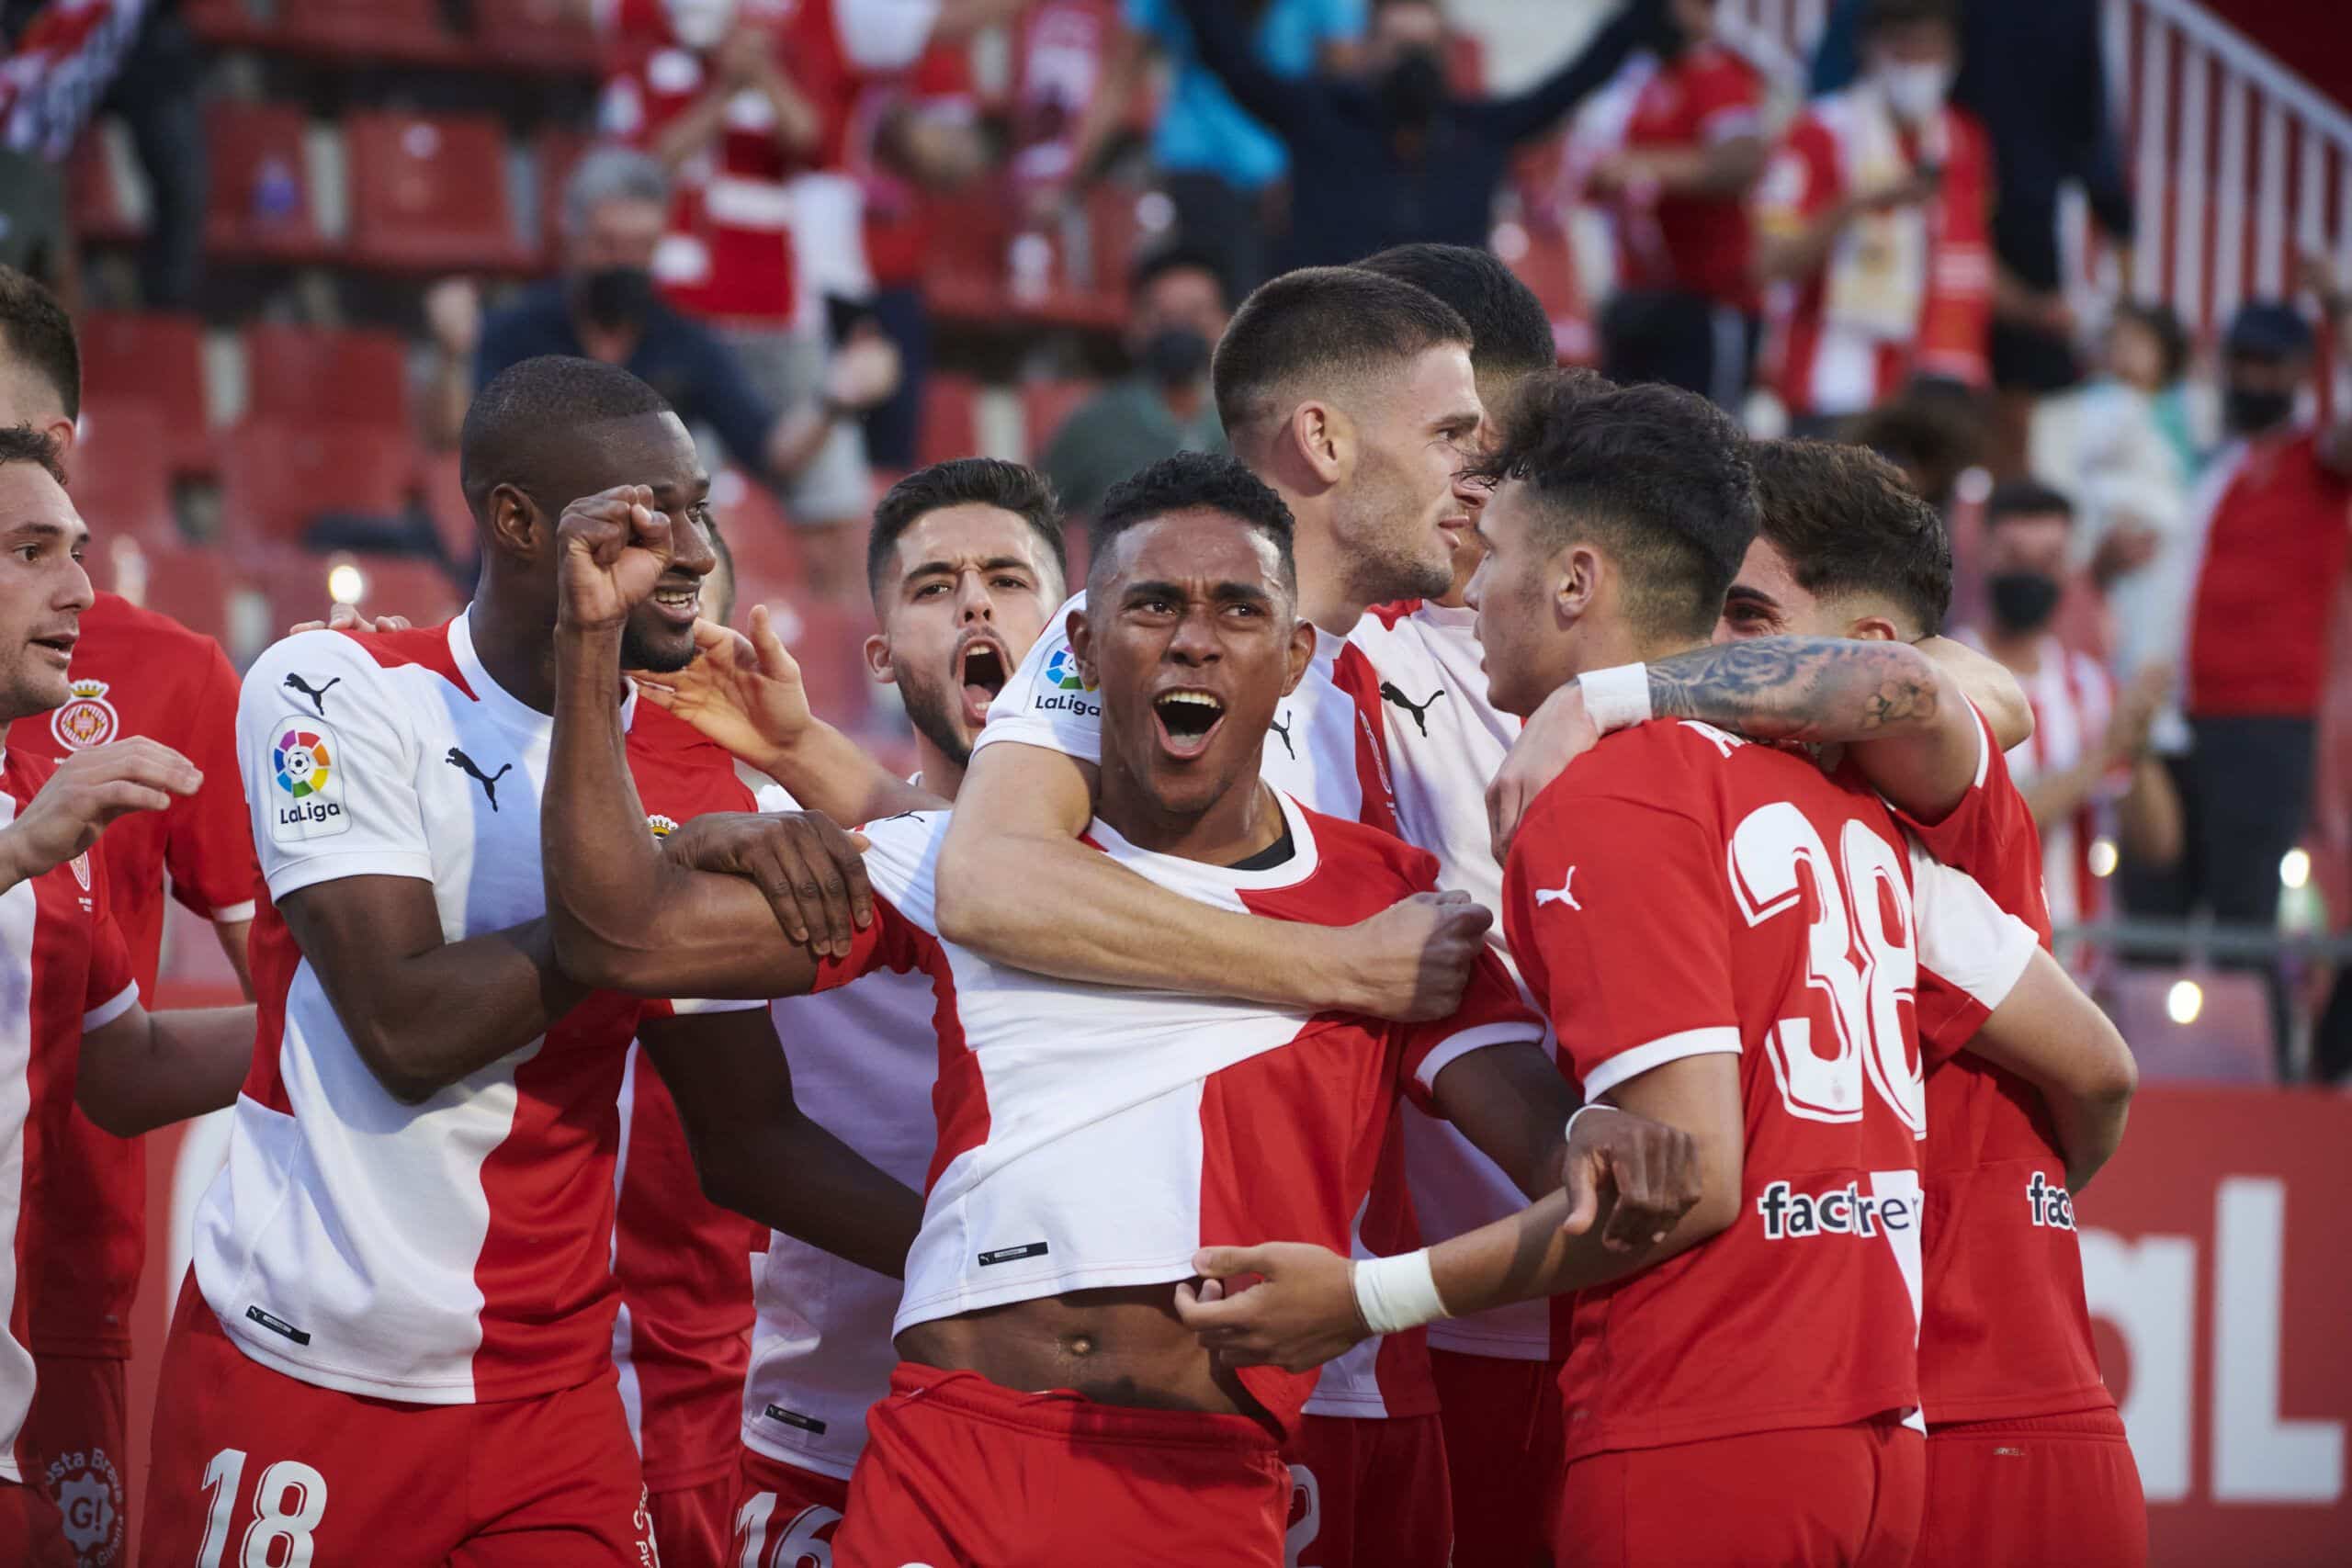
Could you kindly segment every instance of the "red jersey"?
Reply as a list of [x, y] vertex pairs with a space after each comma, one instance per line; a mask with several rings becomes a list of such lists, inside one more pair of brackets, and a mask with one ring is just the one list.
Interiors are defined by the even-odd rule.
[[1815, 101], [1791, 127], [1756, 193], [1755, 220], [1765, 234], [1792, 235], [1851, 193], [1896, 184], [1925, 165], [1941, 171], [1936, 195], [1920, 203], [1856, 218], [1840, 235], [1818, 272], [1796, 284], [1778, 307], [1773, 354], [1780, 396], [1793, 413], [1826, 415], [1860, 412], [1892, 395], [1914, 375], [1934, 375], [1981, 387], [1988, 380], [1994, 271], [1989, 228], [1994, 174], [1989, 140], [1973, 118], [1949, 106], [1922, 131], [1897, 125], [1865, 83]]
[[[238, 678], [218, 642], [111, 592], [100, 592], [80, 620], [68, 702], [57, 710], [17, 719], [6, 735], [9, 750], [60, 762], [72, 752], [132, 737], [153, 738], [186, 755], [205, 774], [201, 789], [162, 811], [132, 813], [108, 827], [104, 838], [108, 901], [143, 994], [154, 996], [164, 919], [164, 887], [194, 913], [219, 923], [252, 919], [260, 882], [234, 751]], [[43, 1129], [41, 1162], [30, 1170], [26, 1247], [41, 1261], [29, 1310], [32, 1344], [43, 1353], [123, 1357], [131, 1350], [128, 1320], [143, 1263], [146, 1236], [145, 1145], [102, 1133], [74, 1104], [75, 1054], [69, 1043], [31, 1114]]]
[[[1745, 197], [1663, 194], [1645, 201], [1621, 198], [1617, 218], [1619, 276], [1624, 287], [1689, 291], [1747, 311], [1758, 308], [1757, 291], [1749, 272], [1753, 241]], [[1625, 129], [1624, 144], [1629, 150], [1702, 149], [1760, 133], [1765, 85], [1760, 73], [1742, 57], [1710, 41], [1689, 50], [1670, 64], [1654, 70], [1638, 89]]]
[[[1919, 1375], [1924, 1410], [1931, 1422], [1963, 1422], [2057, 1415], [2114, 1405], [2097, 1362], [2071, 1199], [2054, 1129], [2039, 1091], [2017, 1076], [1959, 1051], [1974, 1002], [1930, 976], [1922, 976], [1918, 1007], [1925, 1057], [1928, 1135], [1925, 1146], [1924, 1304], [1920, 1334]], [[1939, 862], [1973, 877], [1999, 907], [2030, 926], [2044, 948], [2052, 942], [2052, 922], [2044, 898], [2041, 850], [2034, 820], [1987, 726], [1977, 776], [1960, 805], [1935, 825], [1905, 819]]]
[[2286, 716], [2309, 717], [2317, 712], [2326, 666], [2330, 612], [2346, 565], [2347, 502], [2352, 502], [2352, 479], [2322, 464], [2316, 433], [2308, 430], [2237, 446], [2216, 459], [2227, 477], [2200, 488], [2216, 497], [2203, 528], [2203, 554], [2193, 599], [2187, 659], [2187, 711], [2201, 716]]
[[[140, 996], [129, 950], [107, 908], [108, 886], [95, 850], [0, 892], [0, 1480], [22, 1482], [14, 1448], [34, 1389], [34, 1364], [28, 1348], [28, 1300], [41, 1286], [39, 1259], [28, 1255], [27, 1224], [42, 1199], [29, 1176], [45, 1163], [44, 1127], [28, 1112], [51, 1100], [58, 1070], [76, 1061], [83, 1035], [122, 1016]], [[0, 826], [13, 820], [55, 770], [53, 763], [10, 746], [0, 756]]]
[[1740, 1213], [1725, 1231], [1657, 1267], [1567, 1299], [1567, 1457], [1787, 1428], [1836, 1426], [1917, 1407], [1922, 1100], [1913, 997], [1925, 973], [1940, 974], [1975, 1005], [1968, 1030], [2005, 995], [2030, 956], [2033, 936], [1960, 875], [1906, 852], [1902, 835], [1876, 798], [1842, 788], [1802, 755], [1747, 742], [1702, 724], [1660, 719], [1610, 735], [1539, 795], [1512, 846], [1504, 888], [1506, 931], [1528, 984], [1550, 1011], [1565, 1065], [1592, 1099], [1671, 1061], [1712, 1053], [1736, 1055], [1746, 1130]]

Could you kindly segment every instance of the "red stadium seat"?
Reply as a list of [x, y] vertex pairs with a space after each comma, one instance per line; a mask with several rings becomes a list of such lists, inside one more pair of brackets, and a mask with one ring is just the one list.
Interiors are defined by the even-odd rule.
[[99, 589], [119, 592], [197, 631], [225, 640], [229, 612], [229, 588], [226, 563], [219, 551], [204, 546], [155, 544], [126, 537], [96, 541], [87, 557], [91, 578]]
[[1031, 461], [1035, 461], [1070, 414], [1102, 389], [1100, 383], [1088, 378], [1031, 380], [1021, 387], [1025, 446]]
[[437, 540], [449, 561], [462, 563], [473, 560], [480, 550], [477, 532], [460, 484], [460, 464], [458, 453], [423, 453], [417, 458], [413, 479], [415, 495], [430, 520]]
[[[769, 603], [789, 651], [799, 665], [810, 708], [817, 716], [852, 733], [867, 725], [874, 701], [874, 686], [862, 652], [865, 640], [876, 628], [870, 609], [850, 608], [803, 597], [785, 605]], [[742, 614], [747, 615], [750, 601], [745, 601]]]
[[553, 72], [595, 72], [602, 63], [601, 43], [594, 30], [582, 17], [573, 0], [474, 0], [474, 34], [483, 52], [490, 58], [518, 70]]
[[[2126, 968], [2102, 998], [2116, 1026], [2131, 1046], [2143, 1079], [2267, 1083], [2274, 1077], [2268, 992], [2260, 976], [2249, 972], [2201, 971], [2188, 974], [2171, 968]], [[2202, 1007], [2188, 1023], [2176, 1022], [2168, 1008], [2175, 985], [2186, 980], [2199, 987]]]
[[184, 0], [181, 9], [184, 17], [199, 39], [219, 48], [240, 47], [267, 40], [271, 29], [258, 19], [243, 0]]
[[351, 114], [345, 121], [352, 197], [351, 252], [355, 261], [398, 271], [481, 270], [523, 272], [537, 266], [535, 248], [522, 244], [508, 199], [505, 134], [495, 118], [473, 115], [423, 116], [374, 110]]
[[791, 525], [771, 491], [731, 468], [714, 476], [710, 502], [712, 516], [727, 545], [736, 570], [737, 604], [731, 620], [740, 626], [751, 605], [763, 603], [777, 605], [806, 590], [806, 566]]
[[421, 626], [444, 622], [463, 606], [458, 588], [437, 562], [415, 556], [339, 552], [320, 558], [331, 575], [337, 566], [347, 564], [357, 569], [360, 592], [355, 603], [361, 611], [369, 615], [397, 614]]
[[323, 259], [334, 248], [317, 223], [304, 142], [310, 123], [301, 108], [283, 104], [220, 103], [211, 105], [205, 117], [211, 186], [207, 213], [207, 248], [211, 254], [232, 259], [300, 264]]
[[175, 544], [180, 541], [172, 502], [167, 422], [155, 405], [133, 400], [89, 397], [84, 402], [78, 437], [71, 458], [71, 499], [93, 535], [95, 549], [118, 537], [133, 537], [144, 543]]
[[982, 179], [968, 189], [933, 197], [933, 250], [923, 272], [923, 288], [927, 306], [935, 318], [985, 324], [1000, 324], [1010, 310], [1007, 276], [1008, 250], [1013, 232], [1009, 198], [1001, 182]]
[[544, 253], [544, 265], [552, 269], [560, 264], [563, 219], [563, 193], [572, 170], [595, 142], [590, 134], [558, 125], [541, 130], [534, 150], [537, 171], [538, 206], [537, 240]]
[[968, 376], [949, 372], [934, 372], [926, 379], [922, 394], [918, 446], [918, 462], [925, 466], [951, 458], [973, 455], [979, 450], [977, 417], [978, 383]]
[[222, 541], [243, 556], [271, 546], [299, 545], [311, 523], [322, 514], [342, 511], [395, 519], [405, 512], [413, 457], [404, 437], [379, 424], [325, 421], [301, 422], [265, 417], [247, 418], [229, 433], [223, 444]]
[[70, 217], [77, 236], [85, 243], [124, 243], [142, 238], [147, 229], [140, 215], [132, 210], [109, 153], [103, 124], [94, 121], [77, 140], [67, 164], [66, 177]]
[[279, 27], [274, 41], [287, 49], [322, 56], [428, 65], [463, 64], [469, 57], [469, 44], [444, 27], [437, 0], [279, 0]]
[[247, 414], [298, 420], [322, 420], [372, 423], [401, 434], [409, 427], [404, 341], [393, 333], [367, 330], [338, 330], [260, 322], [245, 333], [248, 365]]
[[215, 465], [206, 392], [202, 324], [198, 317], [175, 313], [93, 311], [83, 317], [78, 329], [84, 369], [85, 395], [89, 401], [136, 402], [154, 408], [163, 422], [164, 456], [173, 470], [185, 473], [209, 472]]

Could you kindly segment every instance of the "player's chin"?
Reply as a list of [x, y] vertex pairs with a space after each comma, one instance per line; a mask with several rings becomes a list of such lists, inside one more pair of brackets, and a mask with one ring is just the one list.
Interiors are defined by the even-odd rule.
[[13, 688], [11, 706], [22, 714], [41, 713], [62, 706], [72, 696], [68, 675], [62, 669], [51, 668], [45, 660], [38, 663], [28, 660], [20, 662], [7, 686]]
[[642, 605], [632, 616], [625, 628], [622, 651], [624, 668], [653, 673], [672, 673], [688, 667], [698, 655], [691, 623], [682, 627], [666, 616], [649, 615]]

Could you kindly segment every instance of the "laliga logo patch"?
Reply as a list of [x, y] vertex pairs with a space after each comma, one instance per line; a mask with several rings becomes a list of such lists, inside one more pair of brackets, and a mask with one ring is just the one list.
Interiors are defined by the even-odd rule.
[[1033, 708], [1041, 711], [1067, 711], [1080, 716], [1100, 716], [1102, 704], [1087, 695], [1097, 689], [1097, 682], [1086, 677], [1073, 650], [1066, 642], [1051, 655], [1045, 671], [1046, 686], [1034, 698]]
[[345, 833], [351, 824], [343, 804], [344, 771], [334, 759], [343, 755], [343, 742], [327, 726], [316, 722], [310, 726], [291, 725], [278, 736], [270, 751], [270, 772], [279, 796], [272, 802], [272, 837], [279, 842], [292, 842]]
[[1062, 691], [1094, 691], [1097, 687], [1096, 682], [1085, 676], [1072, 649], [1066, 644], [1051, 656], [1046, 670], [1046, 680]]
[[665, 839], [678, 829], [678, 823], [673, 818], [665, 815], [656, 813], [648, 815], [647, 823], [653, 837], [658, 840]]
[[85, 679], [70, 682], [71, 700], [52, 713], [51, 728], [54, 739], [69, 751], [101, 746], [114, 739], [120, 729], [118, 711], [107, 699], [108, 682]]

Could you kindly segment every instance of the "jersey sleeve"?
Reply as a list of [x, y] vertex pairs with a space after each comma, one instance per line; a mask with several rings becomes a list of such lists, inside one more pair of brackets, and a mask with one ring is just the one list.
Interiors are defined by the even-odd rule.
[[205, 776], [196, 795], [176, 801], [166, 814], [165, 860], [175, 899], [192, 911], [215, 922], [229, 923], [253, 919], [261, 878], [237, 758], [238, 679], [218, 644], [211, 646], [206, 671], [184, 732], [175, 742]]
[[1431, 1097], [1437, 1076], [1455, 1060], [1480, 1049], [1518, 1043], [1541, 1043], [1545, 1032], [1544, 1021], [1526, 1004], [1497, 952], [1489, 945], [1475, 965], [1460, 1008], [1447, 1019], [1405, 1026], [1404, 1048], [1400, 1062], [1400, 1088], [1419, 1110], [1433, 1116], [1441, 1115]]
[[1802, 116], [1770, 158], [1757, 188], [1752, 209], [1758, 228], [1765, 236], [1790, 238], [1834, 201], [1838, 194], [1836, 151], [1828, 132], [1816, 119]]
[[82, 1031], [86, 1034], [118, 1020], [141, 999], [129, 945], [106, 899], [107, 880], [100, 857], [102, 846], [95, 846], [88, 852], [94, 899], [91, 951], [85, 988]]
[[1920, 980], [1917, 1001], [1923, 1067], [1939, 1064], [1962, 1049], [2018, 983], [2039, 943], [2032, 929], [2002, 910], [1974, 880], [1959, 870], [1935, 862], [1915, 840], [1910, 847], [1917, 945]]
[[1083, 592], [1064, 604], [989, 706], [988, 722], [975, 745], [975, 750], [1001, 741], [1014, 741], [1065, 753], [1088, 763], [1100, 765], [1102, 751], [1102, 703], [1095, 685], [1081, 671], [1069, 637], [1069, 615], [1087, 607]]
[[1694, 76], [1690, 84], [1690, 113], [1701, 141], [1709, 147], [1739, 137], [1758, 134], [1761, 129], [1762, 93], [1760, 80], [1738, 63], [1727, 60]]
[[[1979, 750], [1974, 776], [1959, 803], [1935, 823], [1924, 822], [1889, 805], [1897, 818], [1918, 840], [1934, 860], [2002, 889], [2006, 908], [2030, 926], [2046, 947], [2051, 940], [2051, 921], [2041, 885], [2041, 849], [2031, 814], [2017, 786], [1987, 718], [1976, 711]], [[2023, 875], [2004, 874], [2009, 867], [2028, 868]]]
[[[256, 850], [273, 901], [316, 884], [358, 875], [393, 875], [432, 880], [433, 867], [417, 783], [418, 742], [404, 720], [402, 704], [372, 658], [354, 639], [335, 632], [312, 632], [282, 641], [265, 652], [245, 677], [238, 709], [238, 755]], [[333, 719], [320, 716], [289, 678], [316, 692], [336, 682]]]
[[1729, 895], [1723, 843], [1696, 819], [1675, 809], [1619, 795], [1566, 795], [1555, 785], [1538, 804], [1514, 841], [1505, 877], [1506, 928], [1511, 949], [1542, 982], [1537, 999], [1548, 1010], [1562, 1053], [1589, 1100], [1657, 1066], [1689, 1056], [1742, 1050], [1731, 969]]

